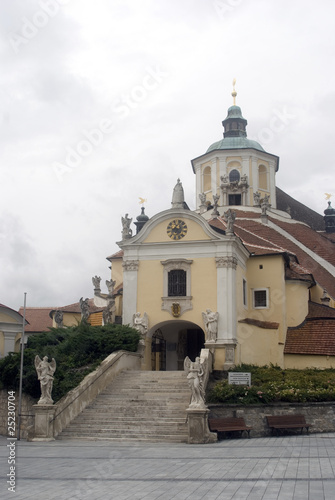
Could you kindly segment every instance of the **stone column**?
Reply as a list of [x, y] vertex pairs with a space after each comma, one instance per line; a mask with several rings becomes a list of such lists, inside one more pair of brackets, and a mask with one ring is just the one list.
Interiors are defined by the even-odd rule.
[[187, 414], [188, 426], [188, 444], [200, 444], [213, 443], [217, 441], [217, 434], [209, 431], [208, 424], [208, 415], [210, 412], [207, 407], [202, 408], [189, 408], [186, 410]]
[[217, 158], [213, 158], [211, 162], [211, 184], [212, 196], [217, 193], [217, 188], [219, 187], [219, 183], [217, 181]]
[[[236, 320], [236, 275], [237, 261], [236, 257], [230, 256], [225, 257], [216, 257], [217, 275], [217, 310], [219, 314], [217, 339], [214, 348], [225, 351], [224, 360], [220, 354], [221, 363], [224, 365], [220, 368], [225, 370], [235, 365], [235, 354], [237, 329]], [[218, 356], [215, 357], [219, 360]]]
[[133, 315], [137, 310], [137, 284], [139, 261], [137, 260], [125, 260], [123, 263], [123, 271], [124, 269], [123, 278], [123, 324], [132, 324]]
[[10, 351], [11, 352], [14, 352], [15, 350], [15, 339], [18, 332], [16, 331], [3, 331], [4, 337], [4, 356], [8, 355]]
[[235, 341], [236, 337], [236, 276], [237, 259], [231, 255], [227, 257], [216, 257], [217, 277], [217, 311], [219, 314], [217, 341]]
[[35, 421], [34, 436], [30, 441], [50, 441], [54, 440], [54, 417], [57, 407], [53, 405], [41, 405], [37, 404], [33, 406], [35, 414]]

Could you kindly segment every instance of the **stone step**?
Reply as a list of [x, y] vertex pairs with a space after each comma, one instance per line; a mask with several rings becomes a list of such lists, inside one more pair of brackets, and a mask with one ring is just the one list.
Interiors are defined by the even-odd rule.
[[187, 442], [188, 432], [186, 421], [186, 410], [191, 399], [185, 372], [159, 372], [125, 371], [118, 376], [111, 385], [107, 388], [64, 430], [58, 438], [119, 441], [176, 442]]
[[169, 436], [161, 435], [157, 437], [153, 436], [149, 437], [137, 436], [130, 436], [124, 437], [116, 436], [91, 436], [73, 435], [69, 435], [69, 436], [61, 434], [57, 439], [62, 440], [62, 439], [71, 440], [97, 441], [120, 442], [133, 442], [156, 443], [184, 443], [188, 442], [187, 436], [176, 436], [176, 437], [168, 435]]

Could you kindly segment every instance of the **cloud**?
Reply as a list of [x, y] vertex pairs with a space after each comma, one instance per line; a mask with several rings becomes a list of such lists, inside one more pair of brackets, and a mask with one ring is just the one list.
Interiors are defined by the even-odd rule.
[[[332, 183], [332, 118], [334, 114], [334, 68], [329, 62], [334, 55], [333, 24], [335, 9], [333, 2], [325, 1], [317, 10], [311, 2], [282, 0], [281, 4], [259, 0], [186, 1], [123, 0], [91, 2], [87, 0], [58, 1], [59, 9], [33, 36], [14, 50], [9, 37], [14, 33], [23, 37], [25, 19], [35, 24], [42, 0], [14, 0], [4, 3], [0, 20], [2, 77], [0, 85], [0, 155], [2, 190], [0, 201], [1, 225], [1, 301], [16, 309], [21, 305], [24, 291], [29, 291], [30, 305], [62, 305], [92, 294], [91, 275], [110, 276], [106, 257], [118, 249], [116, 243], [121, 237], [121, 216], [128, 212], [134, 219], [140, 212], [138, 196], [147, 197], [146, 212], [149, 216], [170, 207], [172, 191], [178, 177], [182, 180], [188, 204], [193, 208], [195, 203], [195, 178], [189, 160], [204, 153], [212, 143], [222, 138], [222, 122], [232, 101], [232, 78], [237, 77], [237, 102], [248, 122], [248, 135], [261, 142], [266, 150], [281, 157], [277, 178], [278, 186], [320, 212], [325, 209], [324, 193]], [[54, 170], [55, 162], [66, 164], [68, 151], [80, 152], [80, 160], [59, 179]], [[107, 118], [114, 126], [92, 145], [93, 134]], [[296, 117], [273, 128], [275, 113], [285, 110]], [[150, 78], [150, 70], [166, 74], [160, 81]], [[214, 7], [225, 4], [224, 15]]]

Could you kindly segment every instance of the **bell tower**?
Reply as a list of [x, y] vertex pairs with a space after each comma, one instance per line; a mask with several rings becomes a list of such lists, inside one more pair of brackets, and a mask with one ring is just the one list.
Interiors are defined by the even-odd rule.
[[243, 117], [241, 109], [236, 103], [237, 93], [235, 89], [236, 79], [233, 80], [233, 104], [228, 110], [227, 116], [222, 122], [224, 130], [222, 139], [212, 144], [204, 154], [191, 161], [193, 170], [196, 175], [196, 204], [201, 214], [211, 207], [216, 197], [219, 196], [219, 207], [242, 206], [259, 206], [264, 198], [276, 209], [275, 180], [275, 174], [278, 170], [279, 160], [277, 156], [267, 153], [259, 143], [247, 138], [247, 120]]

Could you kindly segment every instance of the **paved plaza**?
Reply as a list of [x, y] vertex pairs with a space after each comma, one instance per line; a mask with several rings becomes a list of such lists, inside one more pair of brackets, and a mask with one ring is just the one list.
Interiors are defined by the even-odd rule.
[[162, 500], [214, 500], [218, 499], [229, 500], [272, 500], [276, 499], [285, 500], [293, 499], [300, 500], [333, 500], [335, 496], [335, 433], [225, 440], [209, 445], [123, 443], [92, 441], [55, 441], [48, 443], [30, 443], [23, 440], [15, 443], [15, 485], [15, 493], [7, 491], [6, 476], [9, 472], [10, 442], [6, 437], [0, 437], [1, 482], [0, 499], [33, 500], [69, 499]]

